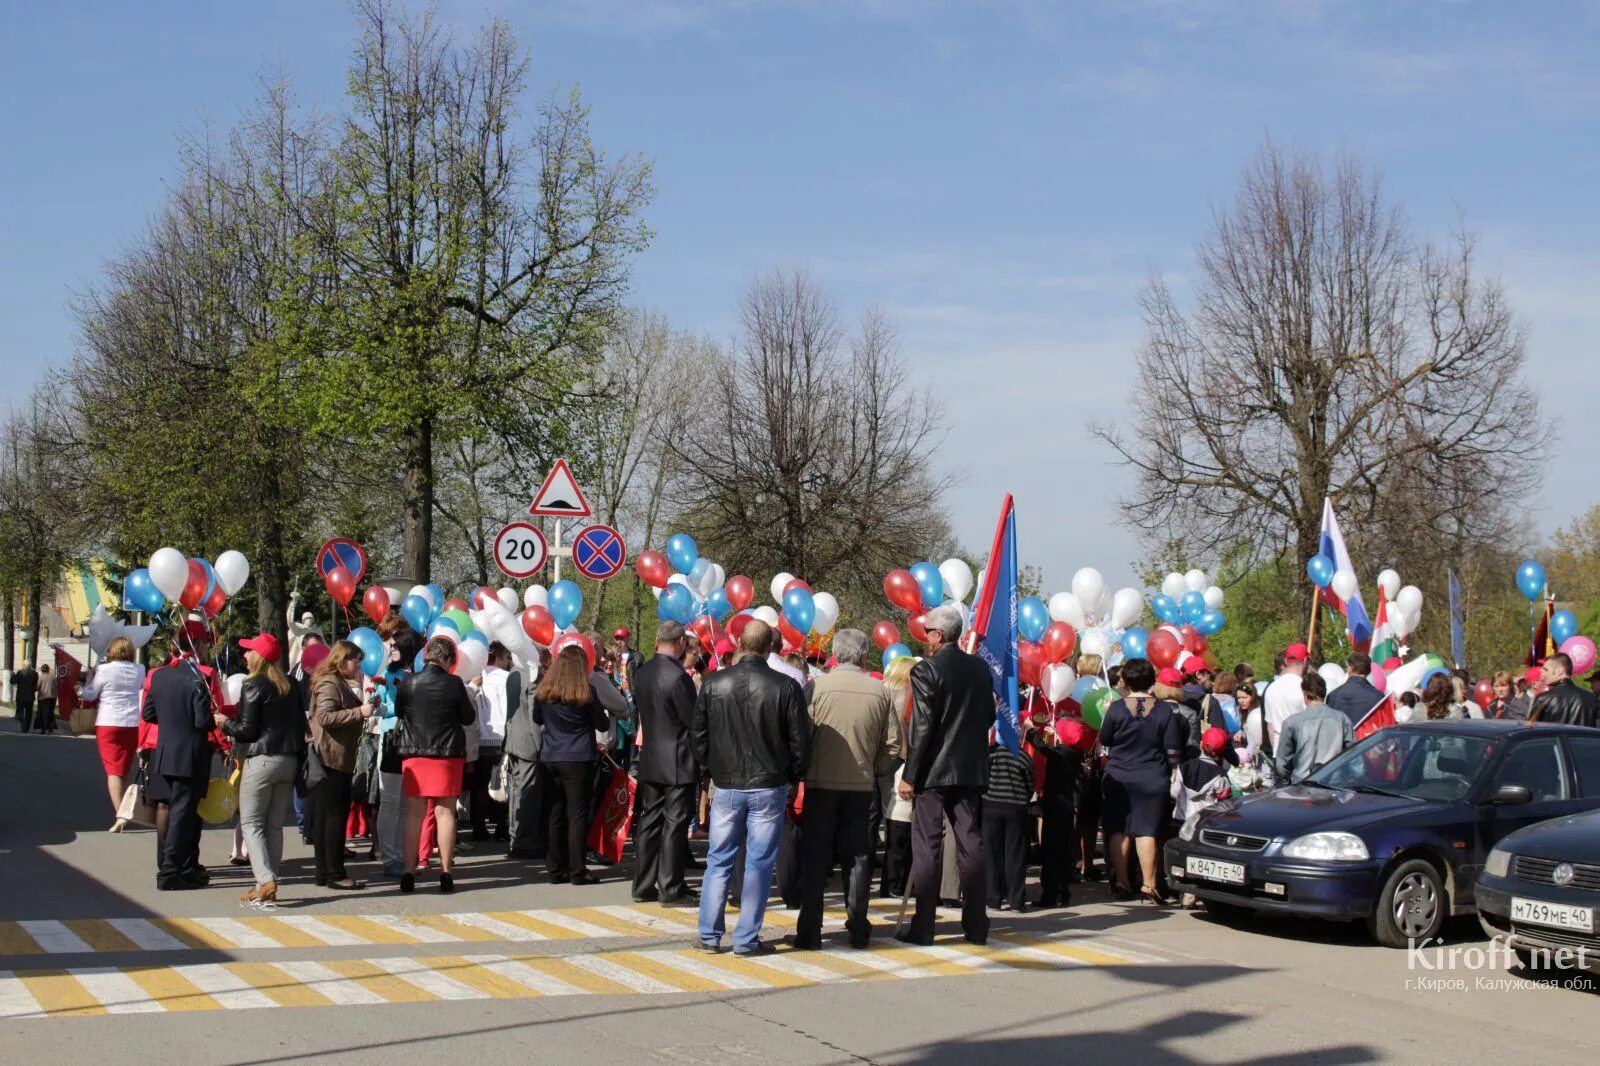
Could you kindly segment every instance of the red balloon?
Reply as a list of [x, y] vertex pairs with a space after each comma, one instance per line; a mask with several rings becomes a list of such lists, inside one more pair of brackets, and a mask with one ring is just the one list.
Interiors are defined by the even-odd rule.
[[203, 565], [197, 560], [192, 559], [187, 562], [188, 570], [187, 580], [178, 600], [184, 608], [193, 609], [198, 606], [207, 593], [210, 582]]
[[389, 593], [384, 587], [375, 585], [367, 587], [362, 597], [362, 608], [366, 615], [376, 624], [381, 623], [389, 612], [391, 604]]
[[907, 628], [912, 638], [919, 643], [926, 644], [928, 640], [928, 633], [925, 626], [926, 614], [918, 614], [910, 617], [907, 623]]
[[1487, 709], [1494, 700], [1494, 688], [1492, 679], [1485, 678], [1478, 680], [1473, 689], [1473, 698], [1480, 708]]
[[1381, 664], [1386, 673], [1400, 668], [1402, 664], [1402, 660], [1396, 656], [1386, 660]]
[[1203, 657], [1207, 655], [1209, 646], [1208, 638], [1202, 634], [1197, 634], [1190, 650], [1195, 654]]
[[228, 598], [222, 585], [218, 583], [213, 589], [210, 595], [202, 602], [201, 607], [207, 618], [212, 618], [219, 614], [227, 604]]
[[804, 635], [788, 622], [787, 618], [780, 617], [779, 624], [779, 630], [785, 645], [785, 653], [802, 648], [804, 643]]
[[893, 622], [885, 620], [875, 623], [872, 632], [872, 638], [880, 650], [887, 650], [891, 645], [900, 641], [900, 632], [898, 628]]
[[808, 583], [803, 580], [795, 577], [784, 586], [780, 598], [780, 603], [790, 590], [798, 588], [810, 592], [811, 588]]
[[1069, 623], [1055, 621], [1048, 626], [1039, 643], [1044, 662], [1050, 664], [1058, 664], [1064, 662], [1071, 654], [1076, 645], [1076, 633]]
[[1071, 747], [1078, 747], [1082, 742], [1086, 726], [1079, 720], [1072, 718], [1064, 717], [1057, 720], [1055, 724], [1055, 731], [1060, 744]]
[[552, 656], [558, 656], [568, 647], [577, 647], [582, 651], [586, 659], [589, 671], [593, 671], [596, 663], [596, 653], [592, 643], [580, 633], [569, 633], [563, 635], [551, 645]]
[[347, 607], [353, 598], [356, 590], [356, 583], [353, 575], [343, 564], [336, 564], [325, 576], [325, 585], [331, 598], [342, 607]]
[[1179, 628], [1179, 637], [1184, 650], [1194, 653], [1199, 653], [1195, 643], [1199, 636], [1198, 632], [1190, 625], [1184, 625]]
[[487, 586], [480, 586], [471, 593], [473, 609], [483, 610], [488, 601], [499, 602], [495, 589]]
[[1040, 684], [1041, 669], [1044, 664], [1041, 650], [1037, 644], [1023, 640], [1019, 640], [1018, 646], [1020, 678], [1024, 684], [1036, 686]]
[[709, 653], [713, 649], [720, 635], [715, 622], [710, 615], [703, 614], [696, 617], [687, 628], [699, 638], [702, 649]]
[[445, 611], [458, 610], [464, 613], [469, 612], [469, 606], [465, 600], [459, 597], [452, 597], [445, 600], [441, 613]]
[[724, 592], [730, 604], [736, 612], [743, 611], [747, 609], [753, 601], [755, 588], [752, 579], [744, 575], [735, 575], [725, 581]]
[[746, 611], [741, 611], [729, 617], [726, 627], [727, 636], [737, 644], [744, 629], [754, 616]]
[[1159, 670], [1174, 666], [1183, 649], [1178, 638], [1165, 629], [1160, 629], [1149, 636], [1147, 643], [1147, 657]]
[[672, 573], [672, 569], [666, 557], [658, 551], [647, 550], [636, 556], [635, 567], [637, 575], [648, 585], [658, 588], [665, 588]]
[[550, 646], [555, 637], [556, 629], [552, 616], [546, 607], [535, 605], [524, 610], [519, 617], [523, 630], [534, 643], [541, 646]]
[[920, 614], [923, 610], [921, 590], [915, 578], [905, 569], [891, 571], [884, 579], [884, 592], [890, 603], [907, 611]]

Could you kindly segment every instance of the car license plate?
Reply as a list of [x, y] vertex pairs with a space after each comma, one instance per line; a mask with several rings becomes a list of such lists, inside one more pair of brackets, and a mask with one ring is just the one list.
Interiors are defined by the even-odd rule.
[[1246, 884], [1245, 868], [1242, 864], [1220, 861], [1198, 856], [1186, 856], [1186, 873], [1190, 876], [1208, 880], [1237, 885]]
[[1590, 933], [1594, 933], [1594, 912], [1588, 908], [1550, 903], [1542, 901], [1513, 897], [1511, 915], [1514, 921], [1556, 928], [1574, 930]]

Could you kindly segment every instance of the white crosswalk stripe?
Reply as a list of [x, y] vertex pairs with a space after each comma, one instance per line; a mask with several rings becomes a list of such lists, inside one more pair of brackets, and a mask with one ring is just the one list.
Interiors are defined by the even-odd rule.
[[291, 979], [324, 996], [336, 1005], [367, 1005], [387, 1003], [387, 999], [377, 993], [317, 962], [303, 961], [299, 962], [279, 962], [272, 965]]
[[64, 925], [60, 920], [25, 920], [17, 923], [20, 928], [37, 942], [46, 953], [67, 953], [92, 952], [93, 948]]
[[166, 1009], [150, 998], [148, 993], [124, 973], [112, 968], [86, 968], [71, 970], [72, 974], [83, 988], [110, 1013], [161, 1013]]

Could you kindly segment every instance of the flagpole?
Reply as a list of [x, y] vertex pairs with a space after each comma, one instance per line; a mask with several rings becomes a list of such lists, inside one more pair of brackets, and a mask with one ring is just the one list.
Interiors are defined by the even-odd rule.
[[1313, 584], [1313, 591], [1311, 609], [1311, 614], [1309, 622], [1307, 643], [1308, 651], [1316, 649], [1316, 636], [1320, 590]]

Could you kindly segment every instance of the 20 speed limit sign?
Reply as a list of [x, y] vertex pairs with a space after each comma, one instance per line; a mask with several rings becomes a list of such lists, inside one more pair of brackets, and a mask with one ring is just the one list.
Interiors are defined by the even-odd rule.
[[544, 567], [548, 553], [547, 543], [542, 532], [532, 524], [522, 521], [513, 521], [505, 526], [497, 535], [494, 546], [495, 561], [500, 570], [509, 577], [519, 579], [530, 577]]

